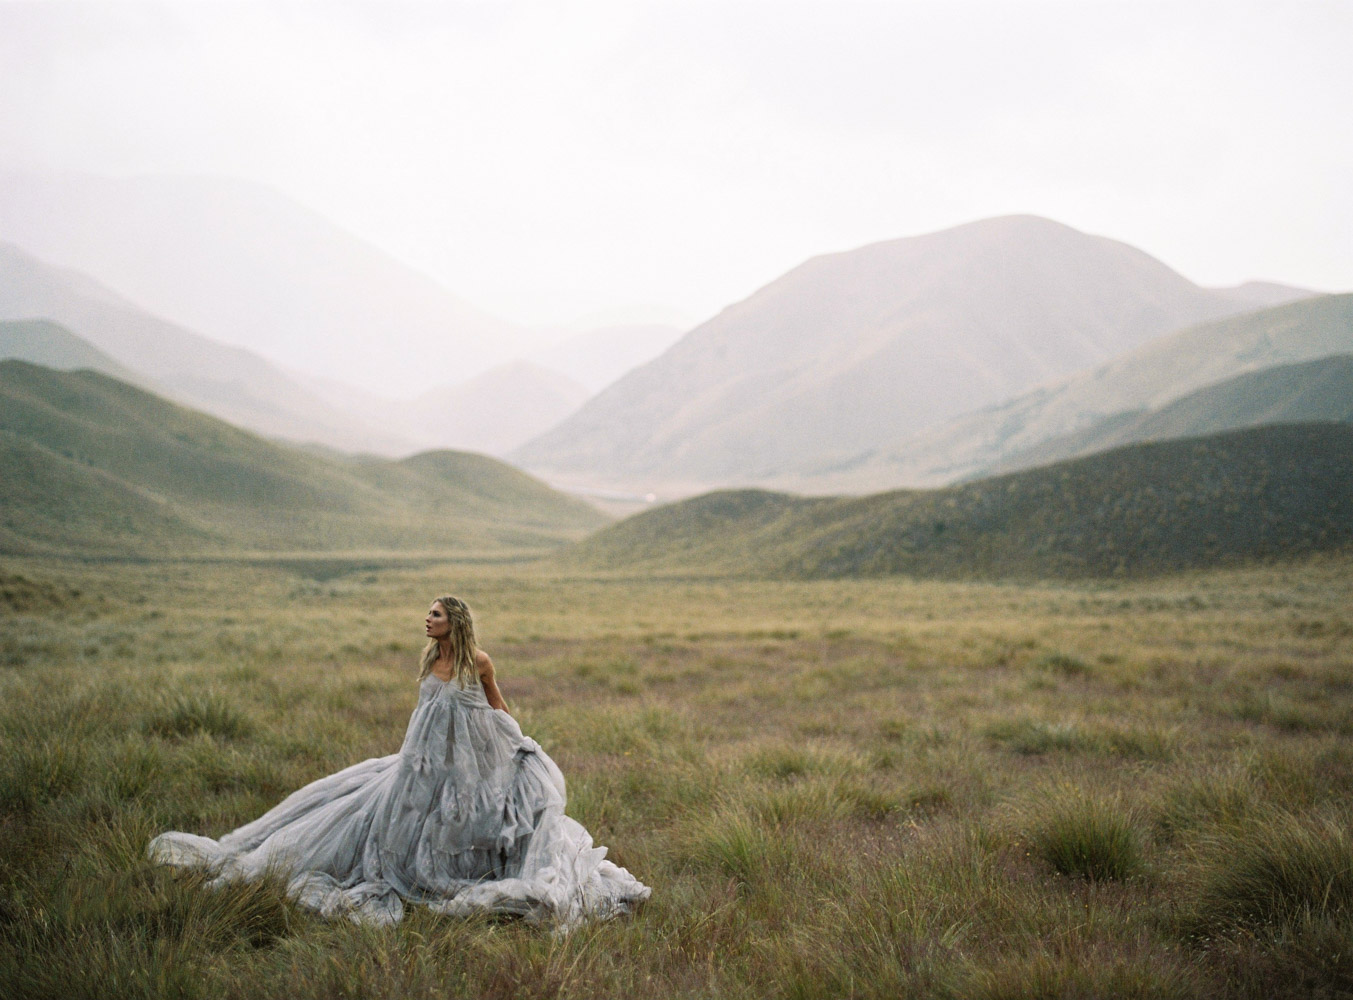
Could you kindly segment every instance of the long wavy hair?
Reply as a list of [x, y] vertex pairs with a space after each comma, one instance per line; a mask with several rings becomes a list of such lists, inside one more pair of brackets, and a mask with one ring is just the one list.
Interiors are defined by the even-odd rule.
[[[447, 595], [436, 598], [434, 603], [439, 604], [448, 617], [451, 627], [448, 637], [452, 658], [453, 669], [452, 675], [461, 688], [465, 688], [478, 679], [475, 657], [478, 650], [471, 610], [464, 601], [454, 596]], [[438, 657], [440, 643], [435, 639], [430, 639], [423, 652], [419, 677], [419, 683], [429, 674]]]

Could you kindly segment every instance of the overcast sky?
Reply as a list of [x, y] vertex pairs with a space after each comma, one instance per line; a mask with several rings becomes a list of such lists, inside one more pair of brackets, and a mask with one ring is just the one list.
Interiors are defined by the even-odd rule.
[[1135, 244], [1204, 285], [1265, 278], [1330, 290], [1353, 289], [1353, 3], [1151, 2], [734, 2], [493, 2], [19, 3], [0, 0], [0, 166], [68, 168], [112, 174], [179, 172], [229, 174], [268, 182], [443, 282], [455, 294], [512, 320], [537, 323], [664, 314], [701, 320], [811, 256], [1005, 213], [1031, 212]]

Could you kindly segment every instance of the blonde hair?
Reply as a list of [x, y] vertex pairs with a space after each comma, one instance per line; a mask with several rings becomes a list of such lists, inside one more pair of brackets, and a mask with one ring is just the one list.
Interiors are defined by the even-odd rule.
[[[476, 660], [477, 645], [472, 614], [468, 605], [461, 599], [448, 595], [434, 599], [434, 603], [441, 605], [449, 620], [451, 629], [447, 637], [449, 642], [452, 661], [452, 676], [463, 689], [478, 679]], [[419, 682], [428, 676], [439, 655], [439, 641], [432, 638], [425, 648], [422, 655]]]

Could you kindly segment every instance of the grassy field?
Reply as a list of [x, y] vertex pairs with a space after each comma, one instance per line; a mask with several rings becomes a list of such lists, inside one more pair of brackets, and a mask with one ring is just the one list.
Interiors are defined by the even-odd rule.
[[[1326, 557], [1287, 567], [1190, 574], [1152, 580], [1007, 585], [903, 580], [772, 582], [586, 575], [522, 565], [350, 566], [317, 564], [0, 562], [0, 992], [5, 997], [894, 997], [1336, 997], [1353, 993], [1353, 559]], [[655, 893], [635, 918], [558, 935], [519, 923], [439, 919], [417, 910], [392, 930], [325, 922], [291, 906], [272, 883], [213, 891], [145, 864], [147, 840], [166, 828], [221, 835], [310, 779], [398, 747], [415, 695], [415, 663], [427, 599], [448, 589], [470, 600], [513, 711], [568, 776], [571, 812]]]

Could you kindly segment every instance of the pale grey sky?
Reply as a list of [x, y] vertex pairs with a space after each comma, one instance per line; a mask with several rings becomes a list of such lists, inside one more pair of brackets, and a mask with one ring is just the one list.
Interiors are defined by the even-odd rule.
[[847, 0], [554, 2], [177, 2], [0, 2], [0, 167], [52, 167], [108, 173], [217, 173], [264, 180], [438, 279], [459, 296], [514, 321], [543, 323], [661, 311], [701, 320], [810, 256], [1006, 213], [1031, 212], [1137, 245], [1204, 285], [1265, 278], [1331, 290], [1353, 289], [1353, 59], [1353, 3], [1289, 2], [851, 2]]

